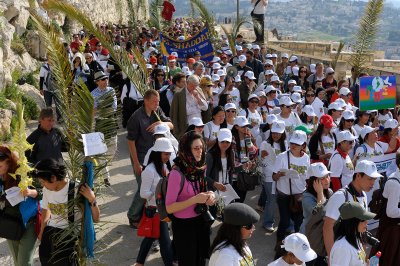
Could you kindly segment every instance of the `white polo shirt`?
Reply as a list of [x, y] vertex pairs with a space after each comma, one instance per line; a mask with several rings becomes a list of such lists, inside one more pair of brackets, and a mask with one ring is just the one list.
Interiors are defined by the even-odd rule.
[[365, 261], [366, 254], [361, 244], [359, 249], [357, 249], [348, 242], [345, 237], [343, 237], [336, 241], [333, 246], [330, 253], [330, 266], [363, 266], [367, 265]]

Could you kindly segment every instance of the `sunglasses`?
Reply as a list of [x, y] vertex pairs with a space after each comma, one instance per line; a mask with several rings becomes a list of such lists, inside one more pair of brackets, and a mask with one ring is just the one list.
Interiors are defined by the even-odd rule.
[[246, 125], [241, 127], [242, 129], [245, 128], [251, 128], [251, 126], [250, 125]]
[[242, 226], [242, 228], [245, 228], [247, 230], [252, 230], [253, 228], [253, 224], [248, 224], [250, 225]]
[[251, 103], [257, 103], [258, 105], [259, 101], [248, 101]]
[[207, 85], [207, 87], [212, 87], [214, 85]]
[[307, 73], [307, 71], [300, 71], [300, 73]]
[[315, 94], [307, 94], [306, 97], [315, 97]]
[[353, 123], [355, 121], [352, 119], [346, 120], [345, 118], [346, 123], [347, 122], [349, 122]]
[[102, 78], [104, 79], [99, 79], [102, 81], [108, 80], [108, 78]]
[[236, 110], [228, 110], [225, 112], [232, 113], [236, 113]]

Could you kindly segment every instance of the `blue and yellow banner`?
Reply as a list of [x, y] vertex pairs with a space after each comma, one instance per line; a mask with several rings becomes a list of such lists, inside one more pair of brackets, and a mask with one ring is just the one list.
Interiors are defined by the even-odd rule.
[[214, 55], [214, 51], [209, 37], [209, 31], [206, 26], [204, 29], [197, 34], [189, 39], [182, 41], [174, 40], [160, 32], [160, 41], [161, 51], [164, 56], [168, 56], [173, 52], [178, 52], [178, 57], [177, 62], [185, 62], [187, 54], [194, 54], [194, 52], [199, 51], [201, 54], [201, 60], [207, 62], [211, 61]]

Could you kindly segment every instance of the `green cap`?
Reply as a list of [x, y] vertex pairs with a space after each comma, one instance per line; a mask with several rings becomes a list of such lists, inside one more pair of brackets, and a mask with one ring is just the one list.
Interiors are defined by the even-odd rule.
[[356, 202], [346, 202], [341, 205], [339, 209], [340, 213], [340, 217], [344, 220], [352, 219], [353, 218], [357, 218], [361, 220], [368, 220], [373, 219], [376, 215], [377, 214], [368, 211], [363, 208], [360, 203]]
[[299, 125], [301, 126], [298, 126], [294, 129], [296, 130], [300, 130], [304, 132], [308, 135], [309, 135], [313, 132], [304, 125]]

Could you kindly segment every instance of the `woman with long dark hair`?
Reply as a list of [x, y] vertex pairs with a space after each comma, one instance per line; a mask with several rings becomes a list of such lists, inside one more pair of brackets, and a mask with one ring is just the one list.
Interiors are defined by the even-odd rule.
[[[15, 219], [21, 223], [14, 226], [23, 226], [22, 216], [20, 211], [21, 203], [12, 206], [6, 197], [6, 190], [18, 186], [20, 178], [16, 179], [10, 175], [14, 174], [18, 168], [17, 158], [16, 155], [11, 152], [10, 149], [4, 146], [0, 146], [0, 209], [1, 213]], [[25, 230], [20, 239], [7, 239], [7, 243], [15, 265], [33, 265], [33, 258], [36, 240], [35, 227], [36, 215], [29, 219], [26, 225]], [[20, 193], [25, 197], [35, 198], [40, 201], [41, 193], [31, 187], [30, 187]], [[3, 228], [3, 230], [8, 230], [12, 231], [18, 228]]]
[[215, 238], [211, 246], [211, 256], [209, 266], [254, 265], [254, 262], [251, 251], [246, 242], [251, 236], [260, 217], [257, 212], [247, 205], [242, 203], [233, 203], [224, 208], [224, 221], [219, 229]]
[[[154, 215], [157, 209], [155, 194], [157, 185], [161, 178], [166, 178], [170, 170], [171, 172], [170, 158], [171, 154], [174, 150], [171, 141], [167, 138], [162, 137], [157, 139], [154, 144], [146, 167], [143, 171], [141, 177], [142, 177], [142, 181], [140, 189], [140, 196], [147, 201], [146, 202], [145, 210], [147, 215], [150, 216]], [[173, 266], [173, 255], [170, 236], [169, 237], [168, 224], [164, 221], [160, 221], [160, 236], [159, 240], [160, 246], [160, 252], [165, 266]], [[149, 251], [153, 243], [157, 239], [145, 237], [142, 241], [139, 252], [137, 257], [135, 266], [140, 266], [144, 264]]]
[[366, 232], [367, 228], [368, 220], [373, 219], [376, 214], [366, 211], [359, 202], [345, 202], [339, 207], [340, 217], [339, 224], [334, 237], [335, 241], [330, 253], [329, 263], [333, 266], [339, 265], [342, 266], [364, 266], [368, 265], [366, 253], [363, 246], [364, 244], [362, 240], [362, 234]]
[[222, 127], [222, 123], [224, 122], [225, 118], [225, 111], [223, 107], [221, 106], [217, 106], [213, 108], [211, 121], [205, 124], [204, 133], [204, 137], [206, 142], [207, 148], [208, 149], [212, 147], [216, 142], [217, 135], [219, 131]]
[[311, 138], [309, 144], [310, 158], [312, 163], [317, 162], [323, 162], [327, 167], [328, 161], [334, 151], [336, 147], [336, 141], [334, 136], [331, 132], [333, 125], [333, 120], [331, 116], [327, 115], [323, 115], [320, 120], [320, 124], [319, 124], [315, 133]]
[[308, 83], [307, 79], [309, 75], [308, 70], [306, 66], [301, 66], [299, 69], [298, 85], [302, 87], [302, 90], [307, 90], [310, 86], [309, 81]]
[[[206, 147], [202, 136], [192, 131], [184, 134], [180, 139], [178, 157], [174, 160], [175, 164], [169, 175], [166, 197], [166, 209], [169, 214], [172, 214], [172, 225], [174, 244], [180, 266], [204, 266], [209, 255], [208, 252], [210, 245], [210, 229], [212, 222], [212, 218], [207, 208], [215, 204], [215, 197], [213, 192], [208, 190], [207, 180], [205, 177], [206, 164], [205, 157], [205, 151]], [[183, 178], [183, 186], [180, 186]]]
[[158, 91], [165, 85], [167, 85], [169, 84], [167, 80], [166, 79], [166, 75], [163, 69], [154, 69], [152, 73], [151, 72], [152, 84], [152, 88]]

